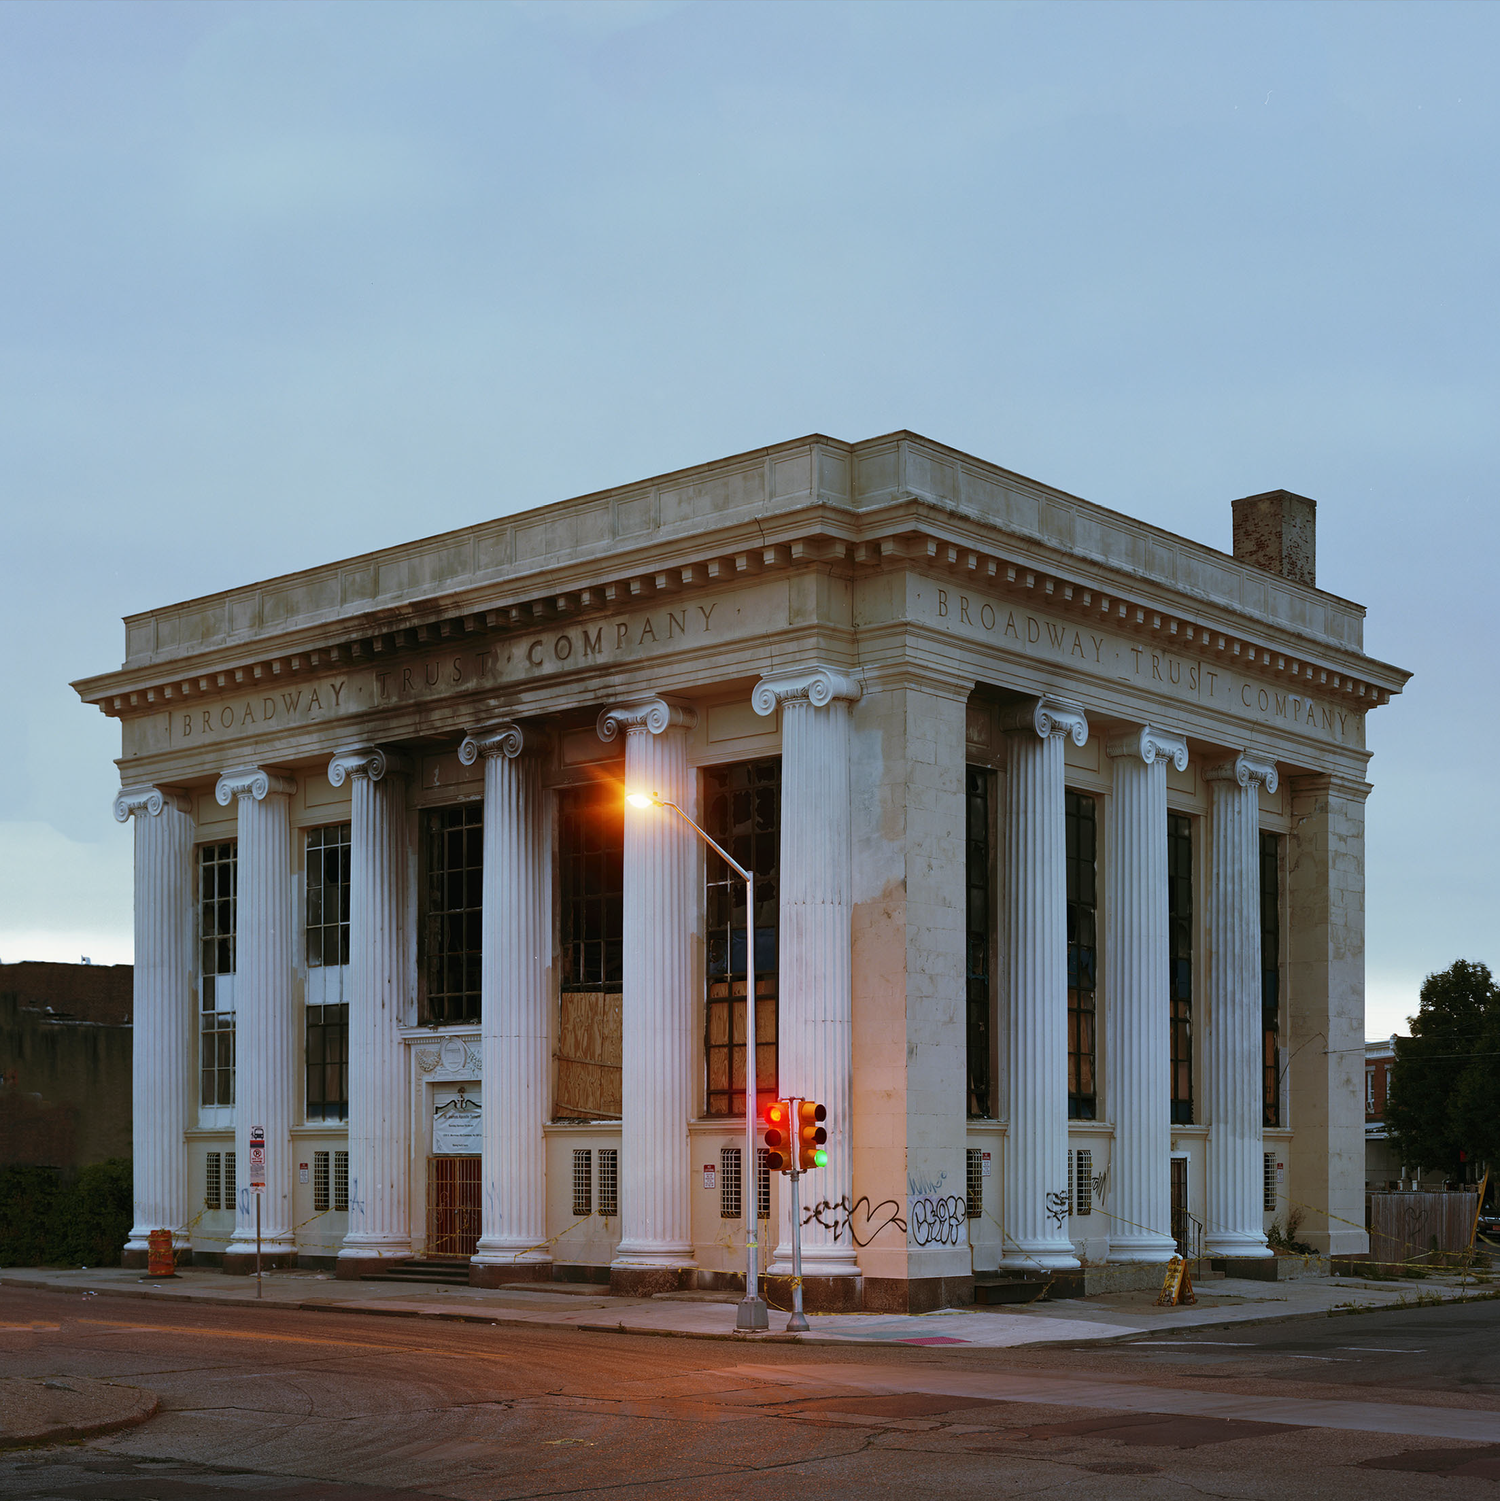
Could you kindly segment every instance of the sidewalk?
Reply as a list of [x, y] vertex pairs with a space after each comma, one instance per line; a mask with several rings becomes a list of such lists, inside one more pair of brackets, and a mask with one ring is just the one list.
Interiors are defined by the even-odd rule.
[[[1000, 1348], [1036, 1343], [1115, 1340], [1173, 1330], [1321, 1314], [1336, 1310], [1373, 1309], [1495, 1295], [1492, 1288], [1432, 1277], [1421, 1282], [1378, 1282], [1322, 1276], [1275, 1283], [1232, 1279], [1217, 1280], [1200, 1286], [1196, 1305], [1157, 1308], [1151, 1292], [1118, 1293], [1020, 1306], [947, 1310], [925, 1315], [810, 1315], [810, 1333], [786, 1335], [786, 1314], [772, 1311], [769, 1335], [736, 1335], [734, 1297], [715, 1294], [677, 1294], [648, 1299], [617, 1297], [587, 1284], [521, 1284], [490, 1290], [432, 1285], [410, 1289], [385, 1283], [341, 1282], [328, 1273], [284, 1271], [264, 1275], [260, 1301], [269, 1307], [436, 1318], [491, 1324], [807, 1344], [859, 1342]], [[155, 1302], [194, 1302], [237, 1306], [257, 1302], [255, 1277], [227, 1276], [217, 1270], [185, 1268], [172, 1280], [149, 1279], [135, 1269], [61, 1270], [43, 1268], [0, 1270], [0, 1286], [67, 1292], [81, 1298], [116, 1296]]]

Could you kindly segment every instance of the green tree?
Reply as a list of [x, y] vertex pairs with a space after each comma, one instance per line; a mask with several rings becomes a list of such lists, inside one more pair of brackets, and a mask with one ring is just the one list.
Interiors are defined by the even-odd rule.
[[1486, 965], [1460, 959], [1443, 972], [1428, 976], [1421, 987], [1419, 1013], [1411, 1020], [1411, 1037], [1396, 1039], [1384, 1120], [1407, 1166], [1445, 1168], [1454, 1178], [1462, 1178], [1464, 1161], [1486, 1161], [1500, 1165], [1500, 991]]

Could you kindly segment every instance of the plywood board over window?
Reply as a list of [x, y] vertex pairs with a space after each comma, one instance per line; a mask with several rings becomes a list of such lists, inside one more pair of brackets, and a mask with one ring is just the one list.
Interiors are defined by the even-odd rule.
[[617, 992], [564, 992], [560, 997], [556, 1087], [554, 1113], [558, 1118], [591, 1119], [620, 1117], [622, 1109], [622, 1024], [621, 995]]

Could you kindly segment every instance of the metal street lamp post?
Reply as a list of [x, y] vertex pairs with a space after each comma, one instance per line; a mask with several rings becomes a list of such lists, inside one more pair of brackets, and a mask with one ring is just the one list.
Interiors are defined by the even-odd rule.
[[[707, 832], [679, 806], [652, 793], [634, 792], [627, 794], [626, 801], [636, 808], [667, 808], [677, 814], [746, 884], [746, 984], [745, 1145], [741, 1178], [741, 1209], [748, 1203], [746, 1242], [746, 1294], [737, 1307], [736, 1330], [752, 1332], [769, 1329], [768, 1310], [758, 1291], [759, 1174], [757, 1160], [757, 1081], [754, 949], [754, 874], [739, 864]], [[732, 968], [726, 955], [726, 963], [731, 989], [731, 1059], [732, 1055]]]

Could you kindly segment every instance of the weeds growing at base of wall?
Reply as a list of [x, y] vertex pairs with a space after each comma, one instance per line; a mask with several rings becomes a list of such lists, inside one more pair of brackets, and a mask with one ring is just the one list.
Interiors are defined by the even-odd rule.
[[1303, 1255], [1317, 1255], [1316, 1248], [1295, 1238], [1303, 1221], [1303, 1211], [1294, 1205], [1288, 1212], [1284, 1230], [1279, 1219], [1273, 1223], [1267, 1232], [1268, 1242], [1274, 1251]]
[[55, 1265], [96, 1267], [117, 1266], [133, 1219], [132, 1163], [129, 1158], [115, 1158], [74, 1170], [23, 1165], [0, 1168], [0, 1267]]

